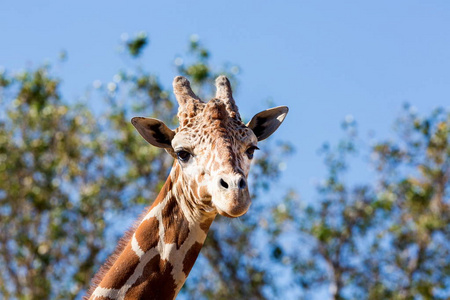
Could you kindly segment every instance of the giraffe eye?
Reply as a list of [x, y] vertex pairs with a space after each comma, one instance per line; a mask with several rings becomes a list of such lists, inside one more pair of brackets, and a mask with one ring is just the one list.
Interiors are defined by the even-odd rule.
[[178, 158], [181, 162], [186, 162], [190, 159], [191, 155], [189, 152], [183, 150], [179, 150], [181, 151], [176, 152], [176, 154]]
[[245, 151], [247, 152], [245, 152], [249, 159], [252, 159], [254, 154], [255, 149], [256, 150], [259, 150], [259, 148], [255, 146], [251, 146]]

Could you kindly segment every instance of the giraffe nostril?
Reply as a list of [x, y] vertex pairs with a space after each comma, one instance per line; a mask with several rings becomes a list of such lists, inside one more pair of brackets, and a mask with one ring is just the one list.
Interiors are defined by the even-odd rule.
[[247, 184], [246, 185], [246, 180], [243, 178], [242, 177], [239, 181], [239, 185], [238, 183], [240, 189], [242, 189], [246, 188]]
[[223, 188], [228, 189], [229, 185], [222, 179], [220, 179], [220, 184]]

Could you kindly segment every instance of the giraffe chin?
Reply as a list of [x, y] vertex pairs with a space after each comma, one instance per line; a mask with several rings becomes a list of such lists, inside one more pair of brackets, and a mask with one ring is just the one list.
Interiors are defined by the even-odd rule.
[[239, 217], [243, 215], [248, 211], [246, 210], [239, 214], [233, 214], [233, 215], [219, 209], [217, 209], [217, 211], [220, 215], [230, 218], [235, 218]]
[[231, 218], [236, 218], [241, 216], [245, 214], [248, 210], [251, 204], [250, 198], [247, 191], [247, 197], [235, 197], [238, 195], [234, 195], [234, 197], [221, 197], [221, 199], [214, 201], [213, 202], [215, 206], [218, 213], [223, 216]]

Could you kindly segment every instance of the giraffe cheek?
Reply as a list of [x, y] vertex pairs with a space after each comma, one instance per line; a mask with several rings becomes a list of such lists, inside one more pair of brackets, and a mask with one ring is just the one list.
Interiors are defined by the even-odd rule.
[[199, 190], [199, 193], [200, 199], [207, 199], [211, 198], [211, 193], [209, 191], [207, 186], [203, 185], [204, 186], [200, 186], [198, 190]]

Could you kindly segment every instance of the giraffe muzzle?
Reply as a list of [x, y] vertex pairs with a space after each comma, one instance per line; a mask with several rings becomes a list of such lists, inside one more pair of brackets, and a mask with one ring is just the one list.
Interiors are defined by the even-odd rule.
[[216, 207], [219, 214], [229, 217], [239, 217], [246, 213], [251, 203], [246, 177], [240, 174], [235, 174], [231, 175], [221, 174], [216, 181], [216, 185], [215, 192], [212, 198], [213, 203]]

